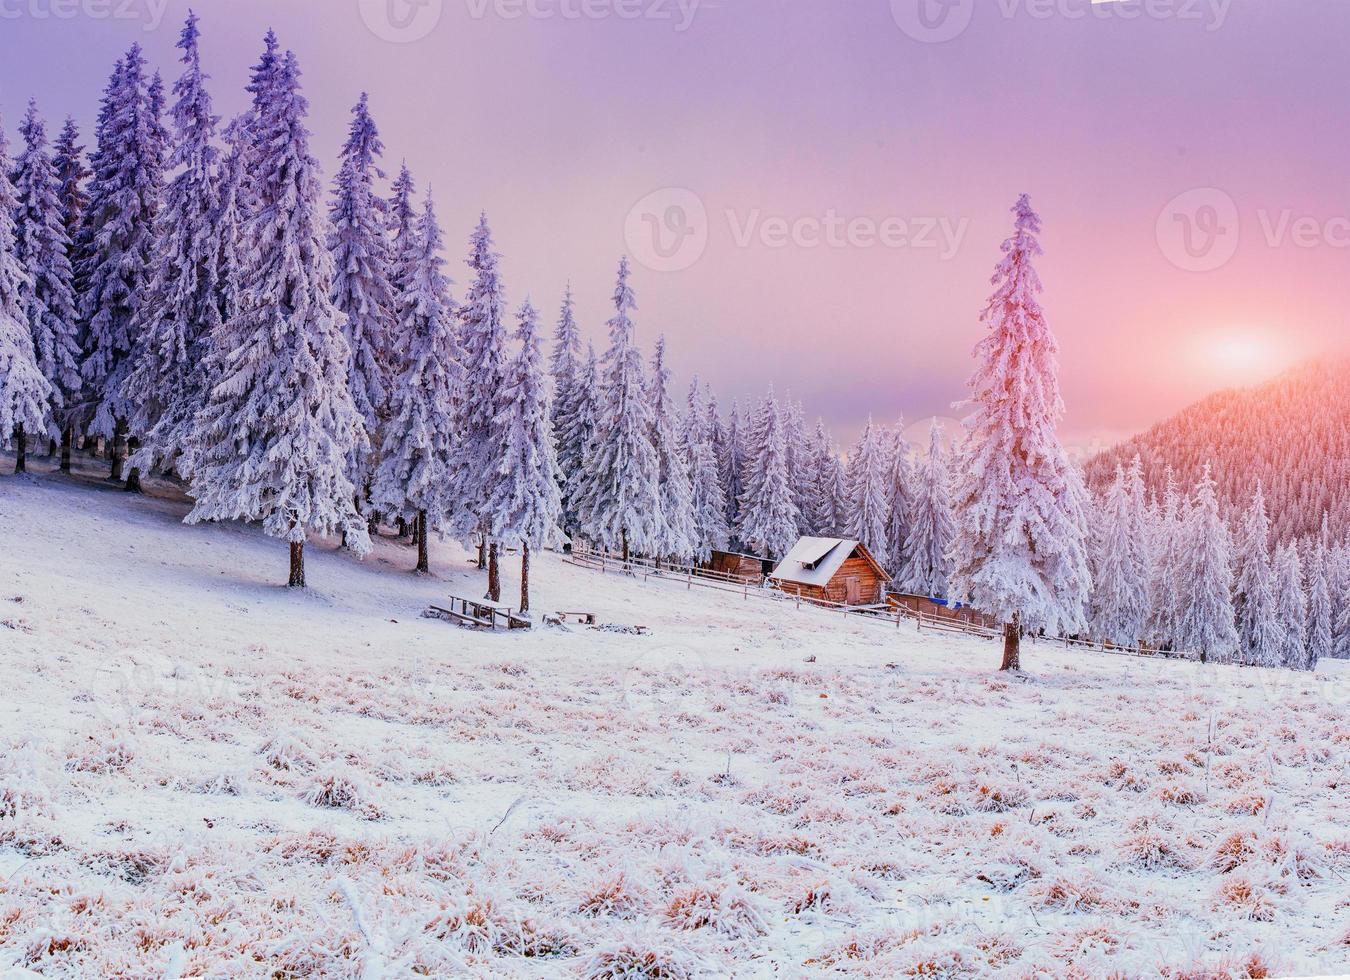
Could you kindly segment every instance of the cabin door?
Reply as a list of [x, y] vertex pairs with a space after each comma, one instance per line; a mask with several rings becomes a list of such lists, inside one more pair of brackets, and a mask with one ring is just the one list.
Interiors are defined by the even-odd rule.
[[856, 576], [848, 576], [845, 580], [845, 589], [846, 605], [853, 606], [861, 604], [862, 600], [862, 587], [860, 578]]

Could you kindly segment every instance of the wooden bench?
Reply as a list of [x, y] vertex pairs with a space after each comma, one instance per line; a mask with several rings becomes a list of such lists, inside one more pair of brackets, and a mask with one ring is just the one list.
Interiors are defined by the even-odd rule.
[[448, 617], [463, 624], [477, 627], [490, 629], [494, 628], [494, 623], [488, 620], [442, 607], [432, 604], [430, 610], [438, 615]]

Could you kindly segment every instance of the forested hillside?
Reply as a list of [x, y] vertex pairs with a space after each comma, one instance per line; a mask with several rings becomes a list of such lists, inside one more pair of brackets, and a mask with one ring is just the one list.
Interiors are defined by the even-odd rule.
[[1161, 492], [1166, 484], [1166, 467], [1171, 466], [1181, 487], [1193, 486], [1207, 462], [1211, 464], [1224, 510], [1231, 518], [1247, 506], [1258, 480], [1262, 483], [1270, 512], [1273, 538], [1282, 542], [1316, 533], [1325, 511], [1338, 538], [1350, 527], [1350, 358], [1336, 357], [1309, 363], [1259, 387], [1218, 392], [1089, 462], [1088, 482], [1098, 490], [1110, 484], [1118, 463], [1127, 466], [1136, 453], [1142, 458], [1148, 488]]

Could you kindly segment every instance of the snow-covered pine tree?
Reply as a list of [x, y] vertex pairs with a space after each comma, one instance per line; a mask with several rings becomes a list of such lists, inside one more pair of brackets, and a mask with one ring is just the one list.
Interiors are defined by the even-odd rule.
[[1140, 561], [1135, 535], [1139, 532], [1133, 509], [1129, 481], [1123, 469], [1118, 466], [1116, 477], [1098, 508], [1098, 521], [1093, 543], [1093, 572], [1094, 586], [1090, 607], [1091, 636], [1100, 643], [1127, 646], [1134, 646], [1144, 634], [1148, 609], [1146, 569]]
[[[735, 536], [740, 526], [740, 501], [744, 491], [744, 471], [747, 447], [743, 438], [741, 413], [738, 401], [733, 400], [719, 454], [719, 466], [728, 507], [727, 522]], [[716, 407], [714, 403], [710, 408], [710, 412], [716, 412]]]
[[290, 541], [290, 587], [305, 587], [304, 544], [308, 535], [342, 532], [351, 551], [363, 555], [371, 549], [366, 527], [354, 506], [354, 490], [346, 471], [350, 452], [367, 437], [347, 387], [348, 352], [342, 329], [342, 316], [332, 303], [333, 258], [327, 249], [317, 161], [311, 156], [305, 120], [308, 105], [300, 90], [298, 63], [288, 51], [273, 71], [250, 129], [257, 140], [251, 191], [254, 200], [243, 233], [253, 247], [241, 280], [241, 312], [220, 329], [219, 348], [226, 351], [220, 376], [196, 422], [193, 437], [195, 459], [190, 491], [197, 502], [186, 520], [261, 520], [265, 533]]
[[401, 163], [399, 175], [391, 185], [391, 196], [385, 206], [387, 223], [386, 232], [391, 260], [389, 276], [391, 287], [395, 293], [401, 293], [407, 286], [399, 278], [409, 275], [419, 249], [417, 238], [418, 217], [413, 202], [416, 191], [415, 181], [405, 160]]
[[569, 536], [579, 527], [578, 501], [583, 490], [589, 460], [599, 423], [599, 381], [598, 362], [593, 346], [588, 342], [586, 356], [580, 363], [563, 412], [557, 416], [558, 432], [557, 438], [559, 470], [564, 483], [564, 530]]
[[830, 483], [833, 473], [830, 462], [833, 452], [832, 442], [822, 419], [818, 418], [814, 431], [810, 439], [804, 464], [805, 508], [799, 514], [800, 531], [804, 534], [815, 536], [828, 536], [833, 534], [833, 522], [834, 518], [832, 490]]
[[1186, 506], [1171, 468], [1166, 472], [1165, 487], [1161, 502], [1156, 508], [1151, 528], [1153, 563], [1150, 567], [1149, 583], [1150, 597], [1150, 617], [1148, 631], [1152, 642], [1162, 649], [1175, 649], [1176, 644], [1180, 586], [1179, 581], [1180, 565], [1184, 551], [1184, 536], [1182, 532], [1186, 522]]
[[1296, 546], [1290, 541], [1277, 550], [1275, 561], [1275, 578], [1276, 614], [1280, 639], [1278, 660], [1264, 666], [1281, 666], [1291, 669], [1302, 669], [1307, 659], [1308, 651], [1308, 600], [1304, 585], [1303, 566]]
[[1350, 544], [1342, 544], [1334, 549], [1333, 574], [1331, 578], [1332, 602], [1335, 626], [1333, 656], [1337, 659], [1350, 659]]
[[948, 590], [951, 563], [948, 553], [954, 530], [951, 502], [951, 482], [943, 440], [944, 430], [936, 416], [931, 423], [928, 454], [920, 464], [909, 534], [905, 544], [906, 563], [900, 577], [901, 586], [908, 591], [925, 596], [945, 598]]
[[393, 380], [387, 424], [371, 491], [372, 506], [388, 517], [415, 522], [418, 547], [417, 573], [429, 573], [429, 531], [445, 531], [455, 504], [447, 494], [456, 439], [455, 406], [462, 379], [455, 308], [443, 270], [442, 234], [429, 193], [419, 229], [407, 239], [418, 242], [419, 257], [402, 279], [403, 289], [394, 299], [398, 335], [409, 338], [404, 370]]
[[503, 445], [494, 421], [501, 413], [505, 372], [507, 333], [504, 288], [486, 215], [481, 213], [479, 224], [471, 235], [468, 265], [474, 274], [464, 306], [460, 308], [460, 340], [464, 371], [457, 421], [458, 442], [454, 468], [455, 498], [459, 506], [457, 532], [463, 540], [478, 536], [481, 557], [486, 559], [488, 571], [488, 597], [494, 601], [501, 599], [496, 543], [490, 540], [490, 530], [495, 521], [489, 510], [495, 483], [500, 479]]
[[891, 462], [884, 431], [875, 425], [870, 415], [865, 428], [849, 459], [846, 475], [849, 510], [847, 533], [863, 543], [883, 568], [889, 567], [888, 528], [891, 506], [889, 483]]
[[0, 445], [7, 447], [12, 443], [17, 446], [16, 473], [25, 471], [25, 443], [28, 436], [56, 436], [56, 430], [51, 411], [52, 387], [39, 368], [24, 305], [24, 297], [31, 292], [31, 280], [17, 254], [14, 219], [20, 204], [10, 177], [11, 170], [7, 138], [0, 120]]
[[1200, 654], [1202, 662], [1213, 659], [1219, 662], [1231, 662], [1237, 651], [1238, 641], [1232, 601], [1233, 585], [1230, 533], [1219, 508], [1215, 483], [1207, 465], [1196, 488], [1184, 535], [1186, 546], [1181, 566], [1179, 601], [1180, 605], [1179, 640], [1183, 649]]
[[1037, 295], [1043, 288], [1032, 261], [1043, 252], [1037, 238], [1042, 225], [1025, 194], [1012, 209], [1016, 217], [1014, 235], [1002, 244], [1004, 255], [991, 280], [997, 287], [980, 317], [990, 331], [976, 346], [977, 369], [971, 380], [970, 416], [955, 495], [956, 534], [953, 545], [952, 592], [959, 601], [970, 602], [1006, 624], [1002, 669], [1020, 669], [1021, 631], [1080, 632], [1085, 626], [1085, 607], [1092, 586], [1085, 548], [1087, 495], [1080, 474], [1072, 466], [1057, 437], [1056, 427], [1064, 412], [1058, 381], [1057, 343], [1046, 322]]
[[1252, 502], [1241, 524], [1236, 538], [1234, 556], [1234, 602], [1242, 662], [1249, 665], [1270, 665], [1279, 661], [1279, 639], [1269, 541], [1269, 524], [1262, 485], [1258, 482]]
[[789, 484], [792, 488], [794, 503], [798, 511], [800, 529], [801, 517], [808, 502], [809, 489], [807, 485], [810, 468], [809, 442], [806, 431], [804, 410], [801, 403], [790, 397], [780, 404], [785, 430], [785, 442], [787, 450], [787, 465]]
[[206, 364], [223, 320], [223, 291], [219, 273], [221, 240], [217, 153], [214, 141], [217, 122], [200, 62], [198, 17], [190, 13], [177, 44], [185, 70], [173, 87], [177, 99], [172, 110], [174, 139], [168, 166], [176, 172], [164, 192], [157, 220], [154, 252], [144, 300], [138, 304], [132, 332], [136, 346], [119, 397], [128, 408], [130, 431], [140, 434], [141, 445], [127, 462], [132, 473], [165, 465], [190, 474], [190, 462], [179, 466], [180, 457], [191, 444], [196, 415], [205, 405], [208, 394]]
[[139, 45], [133, 45], [115, 70], [106, 90], [101, 110], [97, 147], [92, 160], [92, 177], [77, 270], [86, 338], [82, 375], [87, 433], [111, 441], [112, 479], [123, 477], [123, 444], [134, 407], [123, 398], [124, 381], [132, 369], [136, 342], [135, 330], [137, 307], [144, 298], [154, 250], [155, 218], [161, 188], [163, 139], [144, 75], [145, 61]]
[[73, 118], [68, 116], [54, 144], [52, 162], [59, 185], [58, 194], [65, 231], [73, 249], [79, 235], [88, 201], [84, 183], [90, 175], [84, 156], [85, 147], [80, 143], [79, 129]]
[[600, 409], [596, 436], [589, 451], [577, 505], [583, 532], [606, 549], [620, 549], [626, 562], [631, 551], [650, 552], [660, 531], [660, 492], [657, 484], [659, 465], [651, 440], [651, 414], [644, 381], [641, 355], [634, 339], [635, 329], [631, 313], [637, 306], [629, 283], [630, 267], [626, 256], [620, 260], [614, 297], [615, 315], [608, 323], [612, 343], [604, 358]]
[[[397, 366], [386, 361], [386, 352], [390, 351], [394, 301], [390, 280], [391, 259], [385, 227], [384, 200], [375, 193], [374, 180], [385, 176], [376, 163], [384, 148], [370, 111], [367, 93], [362, 93], [352, 112], [347, 139], [341, 151], [330, 204], [328, 246], [334, 257], [334, 304], [346, 318], [345, 334], [351, 354], [347, 380], [351, 395], [370, 438], [370, 449], [378, 451], [383, 420], [387, 411], [392, 372]], [[363, 497], [377, 465], [373, 452], [357, 450], [350, 461], [349, 475]]]
[[695, 530], [693, 520], [689, 465], [685, 447], [676, 432], [676, 413], [670, 389], [672, 374], [666, 364], [666, 339], [662, 336], [657, 338], [649, 380], [649, 405], [651, 416], [650, 440], [656, 457], [660, 516], [655, 537], [650, 547], [653, 557], [682, 561], [693, 556]]
[[793, 493], [788, 483], [785, 419], [774, 393], [770, 389], [751, 427], [756, 436], [748, 442], [743, 474], [744, 486], [739, 508], [741, 523], [737, 531], [738, 539], [759, 554], [770, 559], [782, 558], [799, 540], [798, 517]]
[[38, 368], [51, 385], [51, 409], [54, 422], [61, 431], [62, 468], [68, 472], [72, 417], [81, 397], [79, 330], [73, 270], [68, 257], [72, 247], [65, 228], [60, 180], [49, 151], [45, 126], [31, 100], [20, 131], [25, 147], [16, 162], [14, 184], [18, 205], [15, 215], [16, 257], [28, 275], [21, 291], [21, 305], [34, 345]]
[[702, 564], [710, 561], [714, 550], [722, 551], [728, 549], [730, 533], [726, 523], [726, 505], [716, 451], [709, 432], [705, 425], [695, 425], [690, 428], [690, 437], [694, 440], [688, 448], [692, 502], [691, 508], [693, 527], [693, 558]]
[[888, 557], [889, 567], [898, 576], [903, 569], [907, 559], [906, 544], [909, 534], [913, 504], [914, 478], [911, 447], [904, 435], [904, 423], [902, 418], [896, 424], [892, 433], [886, 486], [887, 506], [885, 551]]
[[692, 473], [692, 456], [693, 446], [700, 440], [706, 438], [707, 419], [705, 407], [702, 403], [702, 386], [696, 375], [692, 380], [686, 396], [685, 411], [680, 415], [678, 440], [690, 462]]
[[581, 343], [579, 330], [575, 318], [572, 288], [568, 282], [560, 309], [550, 361], [553, 396], [551, 406], [551, 421], [557, 453], [560, 488], [563, 494], [563, 514], [559, 525], [566, 530], [574, 524], [573, 509], [569, 503], [567, 490], [568, 478], [578, 464], [586, 444], [568, 444], [568, 430], [578, 411], [578, 399], [593, 398], [593, 394], [579, 390], [578, 375], [581, 370]]
[[1329, 557], [1327, 549], [1326, 525], [1324, 520], [1324, 535], [1319, 537], [1314, 546], [1307, 575], [1309, 604], [1308, 609], [1308, 634], [1307, 653], [1300, 668], [1314, 672], [1320, 660], [1334, 657], [1334, 639], [1333, 616], [1329, 582]]
[[505, 445], [499, 475], [492, 489], [493, 496], [488, 509], [494, 523], [489, 531], [492, 540], [521, 547], [521, 586], [520, 611], [525, 614], [530, 608], [530, 552], [555, 544], [559, 537], [558, 526], [562, 511], [555, 442], [550, 417], [550, 401], [536, 312], [527, 298], [518, 314], [517, 353], [507, 367], [502, 409], [495, 423]]

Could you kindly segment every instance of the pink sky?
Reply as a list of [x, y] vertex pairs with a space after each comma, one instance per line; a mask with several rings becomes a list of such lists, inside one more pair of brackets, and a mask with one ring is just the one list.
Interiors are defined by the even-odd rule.
[[[566, 281], [573, 281], [585, 330], [601, 344], [618, 255], [634, 251], [641, 336], [667, 335], [681, 386], [696, 372], [727, 401], [759, 396], [772, 381], [851, 439], [868, 412], [885, 419], [946, 414], [963, 392], [990, 275], [1017, 194], [1026, 190], [1045, 220], [1044, 303], [1061, 342], [1068, 440], [1081, 444], [1131, 433], [1218, 387], [1258, 380], [1344, 339], [1350, 235], [1350, 104], [1343, 69], [1350, 5], [1329, 0], [1203, 0], [1197, 5], [1130, 0], [1108, 14], [1076, 0], [949, 0], [962, 33], [940, 44], [907, 35], [919, 0], [703, 0], [685, 30], [677, 0], [512, 0], [390, 1], [419, 39], [395, 43], [384, 0], [197, 0], [213, 93], [222, 114], [244, 106], [242, 87], [268, 25], [301, 57], [316, 145], [329, 171], [352, 105], [365, 89], [388, 148], [387, 169], [406, 156], [422, 187], [433, 182], [459, 286], [465, 242], [479, 208], [490, 213], [513, 306], [528, 294], [551, 317]], [[136, 39], [171, 79], [178, 74], [172, 47], [187, 5], [176, 0], [119, 0], [130, 18], [104, 16], [100, 0], [73, 0], [74, 18], [51, 17], [51, 0], [0, 0], [0, 101], [11, 136], [30, 93], [55, 124], [69, 111], [88, 129], [111, 62]], [[666, 188], [687, 188], [706, 214], [706, 247], [675, 271], [657, 271], [633, 205]], [[940, 247], [888, 247], [868, 239], [867, 227], [897, 231], [896, 218], [964, 232]], [[837, 243], [819, 240], [830, 215], [864, 223]], [[1195, 188], [1217, 188], [1182, 199], [1179, 222], [1168, 202]], [[795, 224], [800, 234], [779, 243], [776, 231]]]

